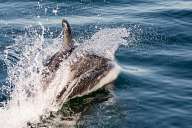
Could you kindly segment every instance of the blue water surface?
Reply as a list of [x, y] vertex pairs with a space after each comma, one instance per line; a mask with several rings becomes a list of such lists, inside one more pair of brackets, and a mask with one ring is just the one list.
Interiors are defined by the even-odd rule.
[[[6, 84], [7, 72], [7, 68], [3, 58], [5, 48], [15, 43], [15, 38], [20, 35], [24, 35], [26, 30], [25, 25], [38, 25], [39, 21], [54, 33], [53, 37], [57, 37], [61, 30], [60, 22], [63, 17], [67, 18], [72, 25], [74, 36], [77, 40], [81, 37], [87, 38], [98, 30], [98, 28], [106, 28], [111, 27], [115, 28], [122, 27], [128, 28], [131, 32], [130, 43], [128, 46], [123, 46], [119, 48], [115, 56], [118, 63], [123, 69], [115, 83], [114, 88], [114, 98], [112, 103], [103, 103], [96, 105], [89, 110], [85, 116], [85, 122], [84, 127], [97, 128], [186, 128], [192, 128], [192, 37], [192, 0], [101, 0], [42, 0], [38, 1], [32, 0], [1, 0], [0, 3], [0, 78], [0, 85]], [[6, 99], [6, 96], [3, 92], [0, 98], [1, 102]], [[45, 35], [48, 39], [50, 34]]]

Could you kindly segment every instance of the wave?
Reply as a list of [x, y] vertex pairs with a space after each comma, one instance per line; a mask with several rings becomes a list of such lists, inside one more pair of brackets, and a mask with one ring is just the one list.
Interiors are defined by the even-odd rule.
[[[35, 121], [39, 120], [40, 116], [48, 112], [53, 111], [58, 111], [58, 107], [55, 101], [55, 99], [58, 93], [63, 87], [67, 81], [69, 77], [70, 71], [67, 64], [70, 60], [75, 61], [75, 56], [83, 56], [83, 52], [90, 52], [106, 58], [110, 58], [115, 62], [114, 56], [115, 52], [121, 44], [126, 44], [126, 42], [123, 38], [129, 36], [129, 32], [124, 28], [110, 28], [101, 30], [97, 32], [89, 39], [85, 40], [83, 44], [75, 43], [79, 46], [74, 52], [76, 53], [68, 59], [62, 63], [62, 65], [59, 70], [58, 70], [54, 79], [50, 84], [50, 88], [46, 91], [42, 91], [43, 89], [41, 79], [41, 73], [43, 72], [44, 68], [43, 64], [46, 60], [48, 58], [59, 50], [61, 46], [63, 38], [61, 34], [56, 38], [52, 39], [48, 39], [44, 38], [45, 29], [44, 26], [41, 26], [42, 30], [41, 34], [39, 34], [35, 31], [31, 33], [30, 38], [27, 34], [24, 36], [19, 36], [15, 39], [16, 43], [6, 48], [4, 52], [4, 60], [7, 66], [8, 70], [8, 75], [7, 82], [11, 86], [7, 90], [10, 94], [10, 100], [0, 103], [5, 106], [0, 108], [0, 123], [2, 128], [12, 128], [25, 127], [28, 121]], [[8, 87], [5, 84], [4, 87]]]

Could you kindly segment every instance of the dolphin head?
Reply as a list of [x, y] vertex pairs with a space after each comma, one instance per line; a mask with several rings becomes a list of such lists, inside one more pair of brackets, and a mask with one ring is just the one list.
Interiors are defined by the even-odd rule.
[[64, 37], [64, 41], [63, 48], [69, 48], [73, 47], [72, 37], [72, 33], [70, 25], [68, 21], [64, 19], [63, 18], [62, 23]]

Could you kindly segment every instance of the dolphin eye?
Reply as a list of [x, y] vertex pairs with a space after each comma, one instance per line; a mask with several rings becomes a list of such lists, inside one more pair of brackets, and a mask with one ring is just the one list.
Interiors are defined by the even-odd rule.
[[62, 27], [64, 27], [68, 28], [68, 20], [67, 22], [64, 18], [62, 21]]
[[63, 22], [62, 25], [62, 26], [65, 30], [67, 27], [66, 23]]

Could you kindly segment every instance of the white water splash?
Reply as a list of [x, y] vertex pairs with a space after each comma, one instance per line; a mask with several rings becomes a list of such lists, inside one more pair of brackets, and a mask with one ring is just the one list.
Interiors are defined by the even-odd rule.
[[126, 40], [123, 40], [124, 37], [128, 37], [129, 33], [128, 32], [125, 28], [115, 28], [111, 29], [112, 28], [108, 29], [103, 29], [93, 35], [90, 40], [85, 41], [84, 45], [81, 46], [80, 49], [83, 53], [85, 51], [90, 53], [90, 52], [103, 57], [108, 58], [113, 60], [114, 58], [115, 51], [118, 49], [119, 45], [124, 44], [125, 44]]
[[[42, 26], [42, 34], [39, 35], [33, 32], [34, 36], [30, 37], [26, 35], [23, 37], [18, 37], [15, 44], [7, 48], [6, 53], [6, 61], [8, 68], [8, 74], [9, 76], [8, 81], [10, 85], [14, 85], [14, 90], [11, 94], [11, 99], [9, 100], [7, 105], [0, 109], [0, 122], [1, 128], [19, 128], [26, 127], [27, 121], [35, 121], [39, 120], [39, 117], [47, 112], [52, 111], [57, 111], [58, 109], [55, 102], [55, 98], [60, 91], [68, 80], [69, 74], [68, 66], [64, 64], [69, 60], [64, 61], [61, 67], [57, 72], [53, 81], [49, 84], [49, 88], [44, 93], [41, 80], [42, 76], [41, 75], [44, 69], [43, 63], [47, 57], [52, 55], [60, 49], [62, 43], [62, 39], [58, 38], [54, 39], [46, 39], [43, 37], [45, 29]], [[117, 49], [125, 41], [121, 38], [130, 36], [126, 29], [122, 28], [112, 29], [104, 29], [94, 34], [90, 40], [86, 40], [84, 44], [80, 45], [74, 52], [76, 53], [68, 59], [71, 61], [76, 58], [73, 56], [83, 56], [83, 52], [90, 52], [107, 58], [114, 59], [114, 54]], [[11, 56], [18, 61], [13, 64], [12, 61], [14, 59], [9, 57]]]

